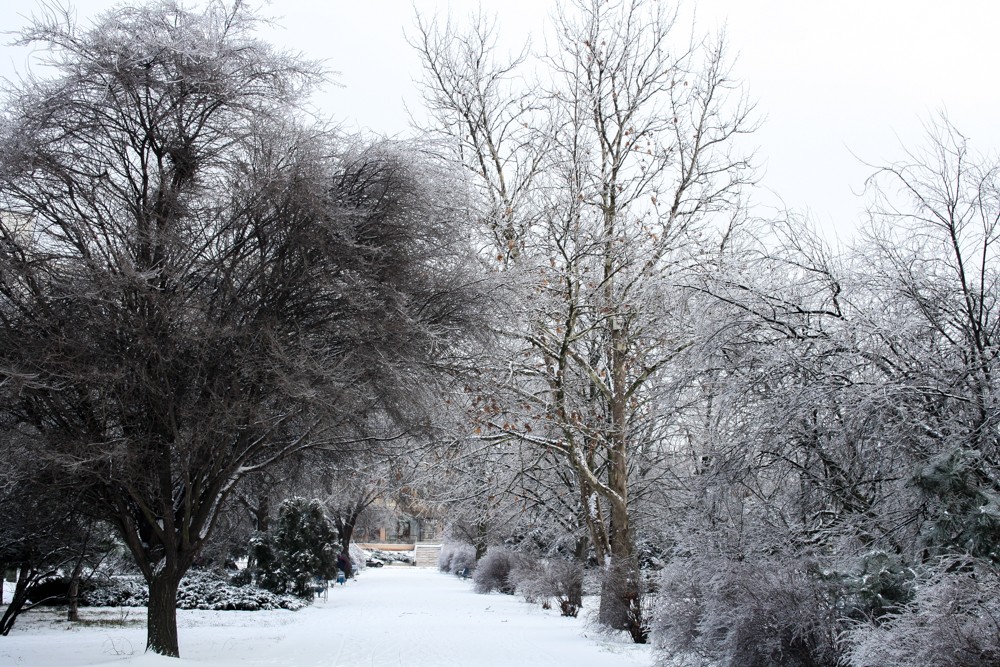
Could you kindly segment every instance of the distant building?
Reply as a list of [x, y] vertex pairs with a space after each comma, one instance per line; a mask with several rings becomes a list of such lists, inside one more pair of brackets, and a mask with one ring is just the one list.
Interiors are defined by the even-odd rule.
[[422, 517], [401, 513], [392, 515], [385, 513], [382, 520], [355, 529], [355, 541], [363, 543], [398, 544], [414, 544], [418, 542], [429, 542], [439, 540], [443, 529], [442, 521], [438, 518]]

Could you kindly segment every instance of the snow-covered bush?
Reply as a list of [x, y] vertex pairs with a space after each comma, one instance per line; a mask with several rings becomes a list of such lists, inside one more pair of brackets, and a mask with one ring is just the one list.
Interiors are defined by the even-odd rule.
[[244, 568], [231, 573], [229, 577], [229, 583], [234, 586], [245, 586], [253, 583], [253, 574], [250, 569]]
[[177, 595], [177, 604], [179, 609], [231, 610], [289, 609], [295, 611], [306, 605], [299, 599], [286, 595], [276, 595], [268, 591], [252, 586], [235, 587], [229, 584], [227, 580], [212, 572], [202, 571], [192, 571], [181, 581]]
[[545, 606], [552, 600], [557, 601], [562, 616], [576, 617], [582, 606], [584, 573], [582, 565], [574, 561], [564, 560], [538, 561], [521, 557], [510, 573], [510, 580], [516, 583], [517, 592], [521, 594], [527, 602], [540, 602]]
[[551, 596], [547, 590], [545, 572], [545, 566], [543, 562], [526, 556], [518, 556], [514, 561], [508, 574], [508, 581], [514, 584], [517, 593], [521, 595], [527, 603], [541, 603], [545, 606]]
[[356, 572], [365, 569], [368, 556], [367, 552], [357, 544], [351, 543], [349, 547], [349, 557]]
[[560, 610], [562, 616], [576, 617], [583, 604], [584, 569], [582, 565], [575, 561], [560, 560], [551, 562], [546, 567], [546, 582], [550, 596], [558, 602]]
[[464, 570], [466, 573], [470, 573], [474, 570], [476, 565], [475, 548], [469, 544], [451, 542], [443, 544], [438, 557], [438, 567], [442, 572], [457, 573]]
[[682, 657], [696, 664], [714, 663], [722, 667], [762, 667], [768, 665], [795, 667], [834, 667], [844, 663], [838, 638], [843, 626], [836, 609], [837, 589], [809, 563], [791, 561], [739, 562], [707, 558], [678, 560], [666, 567], [661, 576], [659, 596], [660, 602], [653, 624], [652, 634], [662, 666]]
[[[228, 610], [250, 611], [276, 609], [299, 610], [305, 605], [301, 600], [291, 596], [278, 595], [254, 586], [235, 586], [229, 583], [224, 575], [208, 571], [190, 570], [180, 583], [177, 595], [177, 609]], [[89, 588], [81, 594], [81, 605], [95, 607], [148, 606], [148, 587], [143, 579], [136, 577], [117, 577], [94, 582], [94, 588]]]
[[627, 632], [635, 643], [647, 643], [649, 634], [649, 619], [652, 615], [654, 599], [651, 594], [654, 587], [650, 580], [651, 573], [642, 570], [636, 561], [613, 560], [600, 570], [601, 586], [601, 597], [598, 615], [598, 623], [606, 629]]
[[453, 544], [446, 543], [442, 545], [441, 549], [438, 555], [437, 564], [439, 571], [446, 573], [451, 573], [452, 569], [451, 562], [453, 554]]
[[917, 589], [914, 600], [899, 611], [885, 615], [880, 623], [870, 622], [856, 625], [848, 635], [850, 665], [854, 667], [876, 667], [886, 665], [897, 667], [976, 667], [986, 665], [1000, 665], [1000, 572], [991, 564], [978, 565], [952, 562]]
[[376, 558], [385, 563], [400, 563], [408, 565], [413, 565], [412, 551], [401, 552], [377, 550], [373, 550], [369, 552], [369, 556]]
[[53, 576], [36, 582], [27, 587], [27, 598], [30, 603], [46, 606], [66, 605], [68, 601], [68, 590], [70, 581], [68, 577]]
[[488, 593], [495, 591], [506, 594], [514, 594], [518, 583], [512, 579], [511, 572], [525, 558], [502, 547], [491, 547], [477, 565], [473, 577], [476, 593]]
[[82, 588], [80, 595], [80, 606], [104, 607], [125, 606], [148, 606], [148, 586], [142, 578], [137, 576], [115, 577], [96, 579]]

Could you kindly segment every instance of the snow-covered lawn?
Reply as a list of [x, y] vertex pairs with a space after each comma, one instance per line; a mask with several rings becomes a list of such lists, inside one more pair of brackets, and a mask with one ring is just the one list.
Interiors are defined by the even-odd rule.
[[264, 665], [348, 667], [647, 667], [653, 661], [648, 648], [601, 636], [588, 627], [584, 619], [569, 619], [506, 594], [477, 595], [469, 582], [436, 571], [402, 566], [367, 570], [345, 586], [332, 589], [328, 598], [300, 611], [232, 612], [178, 611], [181, 661], [145, 653], [145, 609], [130, 609], [123, 627], [121, 609], [81, 609], [84, 618], [109, 624], [69, 625], [56, 611], [32, 611], [22, 616], [8, 637], [0, 637], [0, 665], [23, 665], [32, 667], [189, 665], [202, 667]]

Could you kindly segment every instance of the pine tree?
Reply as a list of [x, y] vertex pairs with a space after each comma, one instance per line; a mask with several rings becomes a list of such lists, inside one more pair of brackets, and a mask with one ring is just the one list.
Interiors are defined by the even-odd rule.
[[294, 497], [285, 500], [280, 504], [278, 522], [273, 535], [260, 534], [254, 538], [251, 547], [258, 564], [257, 583], [262, 587], [280, 593], [291, 593], [303, 597], [311, 596], [311, 581], [316, 578], [332, 579], [336, 572], [336, 561], [339, 551], [337, 531], [326, 516], [319, 501]]

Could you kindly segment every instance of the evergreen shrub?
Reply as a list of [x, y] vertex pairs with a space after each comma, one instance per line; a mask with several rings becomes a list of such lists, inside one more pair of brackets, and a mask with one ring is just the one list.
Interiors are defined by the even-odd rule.
[[280, 505], [276, 529], [273, 534], [256, 534], [251, 541], [250, 550], [256, 564], [257, 584], [261, 587], [276, 593], [288, 593], [311, 599], [313, 593], [313, 581], [317, 578], [327, 580], [335, 578], [337, 569], [336, 561], [340, 550], [337, 531], [327, 518], [319, 501], [295, 497], [285, 500]]
[[988, 665], [1000, 665], [1000, 572], [990, 563], [955, 560], [946, 560], [916, 590], [913, 600], [900, 609], [877, 619], [855, 625], [848, 635], [850, 666], [855, 667], [879, 667], [885, 665], [896, 667], [978, 667]]
[[[250, 611], [276, 609], [298, 610], [306, 605], [298, 598], [278, 595], [254, 586], [234, 586], [227, 579], [226, 575], [212, 571], [190, 570], [180, 582], [177, 597], [177, 609], [196, 609], [221, 611], [230, 610]], [[141, 577], [115, 577], [90, 581], [80, 595], [81, 606], [100, 607], [143, 607], [148, 605], [148, 586]]]

